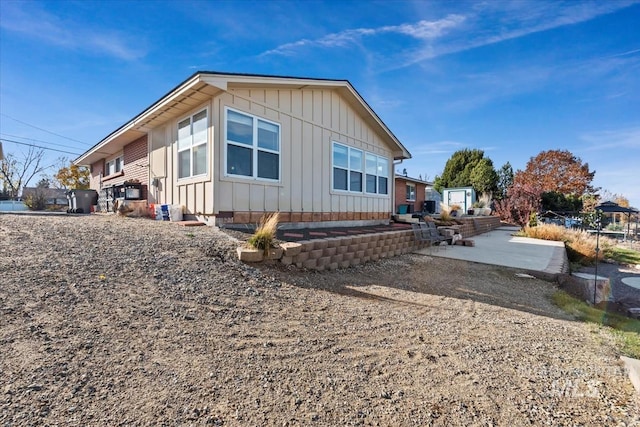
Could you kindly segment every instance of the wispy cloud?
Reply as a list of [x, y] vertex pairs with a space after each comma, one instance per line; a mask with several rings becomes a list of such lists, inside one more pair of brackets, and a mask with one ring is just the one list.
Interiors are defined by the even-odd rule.
[[335, 33], [330, 34], [314, 40], [308, 39], [304, 39], [284, 44], [263, 53], [262, 56], [271, 55], [294, 55], [300, 48], [309, 47], [334, 48], [344, 47], [352, 44], [361, 42], [364, 38], [385, 34], [395, 34], [407, 36], [417, 40], [432, 40], [442, 36], [463, 23], [465, 19], [462, 15], [452, 14], [440, 20], [432, 21], [423, 20], [416, 23], [409, 23], [393, 26], [384, 26], [376, 28], [366, 28], [350, 29]]
[[616, 57], [632, 55], [638, 53], [640, 53], [640, 49], [634, 49], [628, 51], [613, 55], [610, 56], [612, 57]]
[[3, 30], [19, 33], [28, 38], [35, 39], [47, 44], [73, 50], [80, 50], [95, 55], [109, 56], [128, 61], [144, 57], [147, 51], [139, 46], [141, 41], [117, 30], [89, 28], [78, 22], [68, 22], [48, 12], [34, 2], [23, 3], [19, 2], [5, 2], [2, 8], [3, 17], [0, 24]]
[[616, 149], [640, 149], [640, 128], [634, 127], [633, 128], [599, 131], [589, 133], [585, 133], [580, 136], [580, 140], [587, 144], [583, 148], [584, 151], [596, 151]]
[[[357, 44], [377, 53], [380, 58], [386, 59], [385, 63], [380, 65], [383, 70], [403, 68], [430, 59], [518, 38], [564, 26], [580, 23], [627, 7], [638, 2], [637, 0], [574, 2], [536, 1], [502, 2], [483, 2], [462, 13], [450, 14], [441, 19], [404, 23], [399, 25], [351, 29], [329, 34], [316, 39], [303, 39], [283, 44], [273, 49], [263, 52], [261, 56], [275, 55], [292, 56], [301, 54], [305, 49], [328, 48], [343, 48]], [[375, 36], [393, 34], [401, 36], [393, 47], [393, 54], [379, 51]], [[624, 54], [633, 54], [633, 50]]]
[[639, 2], [636, 0], [627, 1], [595, 2], [577, 2], [561, 3], [556, 1], [546, 2], [537, 1], [531, 2], [518, 2], [507, 4], [503, 2], [485, 2], [478, 4], [474, 11], [466, 16], [467, 25], [464, 29], [464, 35], [456, 34], [451, 38], [442, 40], [437, 44], [427, 43], [414, 51], [406, 53], [406, 60], [391, 68], [401, 68], [441, 56], [469, 50], [527, 36], [544, 31], [588, 21], [605, 14], [611, 13]]
[[591, 170], [595, 170], [594, 185], [628, 198], [632, 203], [640, 201], [640, 189], [637, 169], [634, 160], [640, 157], [640, 127], [628, 127], [624, 128], [587, 132], [579, 135], [580, 146], [572, 151], [589, 164]]
[[638, 179], [633, 179], [638, 175], [636, 165], [627, 164], [614, 156], [609, 159], [604, 158], [604, 156], [600, 156], [596, 159], [590, 159], [586, 158], [589, 162], [590, 169], [596, 172], [594, 178], [593, 185], [609, 192], [622, 195], [628, 199], [633, 207], [640, 208], [640, 185], [638, 185]]
[[[628, 52], [623, 58], [618, 55], [575, 60], [531, 61], [526, 63], [508, 64], [483, 72], [456, 74], [455, 84], [439, 85], [438, 91], [449, 96], [443, 97], [442, 108], [456, 112], [473, 110], [499, 99], [508, 99], [520, 94], [539, 92], [546, 86], [554, 86], [560, 90], [568, 90], [576, 87], [589, 88], [580, 92], [584, 96], [573, 100], [577, 103], [587, 103], [611, 101], [633, 97], [636, 78], [640, 65], [640, 56]], [[597, 86], [592, 85], [595, 81], [599, 82]]]

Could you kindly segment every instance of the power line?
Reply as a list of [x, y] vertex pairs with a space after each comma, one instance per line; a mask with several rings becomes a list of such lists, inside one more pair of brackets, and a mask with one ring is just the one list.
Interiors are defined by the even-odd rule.
[[37, 142], [44, 143], [49, 145], [53, 145], [60, 146], [60, 147], [73, 149], [77, 147], [70, 147], [69, 145], [56, 143], [51, 142], [32, 138], [25, 137], [17, 135], [9, 134], [0, 132], [0, 137], [3, 137], [1, 136], [16, 138], [33, 142]]
[[80, 155], [77, 153], [46, 147], [34, 144], [31, 144], [23, 142], [8, 139], [4, 138], [0, 138], [0, 141], [5, 142], [34, 147], [46, 150], [59, 152], [76, 156]]
[[65, 139], [83, 144], [89, 146], [91, 146], [91, 144], [71, 138], [58, 134], [42, 128], [36, 126], [15, 118], [3, 113], [0, 113], [0, 115], [1, 115], [17, 122], [33, 128]]

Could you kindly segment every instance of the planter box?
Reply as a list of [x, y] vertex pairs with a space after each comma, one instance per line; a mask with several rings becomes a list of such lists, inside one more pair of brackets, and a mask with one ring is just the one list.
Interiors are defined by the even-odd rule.
[[282, 258], [283, 254], [283, 249], [281, 248], [272, 248], [271, 250], [270, 248], [268, 253], [265, 257], [265, 259], [270, 260], [278, 260]]
[[278, 260], [282, 258], [284, 252], [282, 248], [274, 248], [270, 249], [266, 255], [265, 255], [263, 250], [243, 247], [238, 247], [237, 250], [238, 257], [241, 261], [249, 263], [260, 262], [267, 260]]
[[259, 262], [263, 261], [264, 257], [263, 250], [254, 249], [252, 248], [238, 247], [237, 250], [238, 257], [240, 261], [250, 263], [255, 262]]

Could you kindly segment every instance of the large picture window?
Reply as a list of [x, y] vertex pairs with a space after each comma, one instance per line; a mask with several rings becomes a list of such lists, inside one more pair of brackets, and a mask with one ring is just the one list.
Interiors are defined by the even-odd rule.
[[388, 160], [384, 158], [371, 153], [366, 153], [360, 150], [333, 141], [332, 147], [333, 189], [337, 190], [362, 193], [363, 191], [374, 194], [388, 194]]
[[249, 177], [276, 181], [280, 179], [280, 125], [251, 115], [226, 108], [226, 175]]
[[208, 136], [207, 110], [203, 110], [190, 117], [178, 122], [178, 178], [185, 178], [207, 174], [207, 150]]

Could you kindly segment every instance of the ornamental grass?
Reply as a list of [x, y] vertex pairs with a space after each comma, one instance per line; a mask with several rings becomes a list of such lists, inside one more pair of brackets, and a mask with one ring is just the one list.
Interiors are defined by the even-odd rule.
[[277, 228], [279, 220], [279, 212], [264, 215], [261, 219], [258, 227], [252, 236], [247, 240], [250, 247], [264, 251], [265, 255], [269, 253], [269, 249], [275, 246], [274, 243], [276, 236]]

